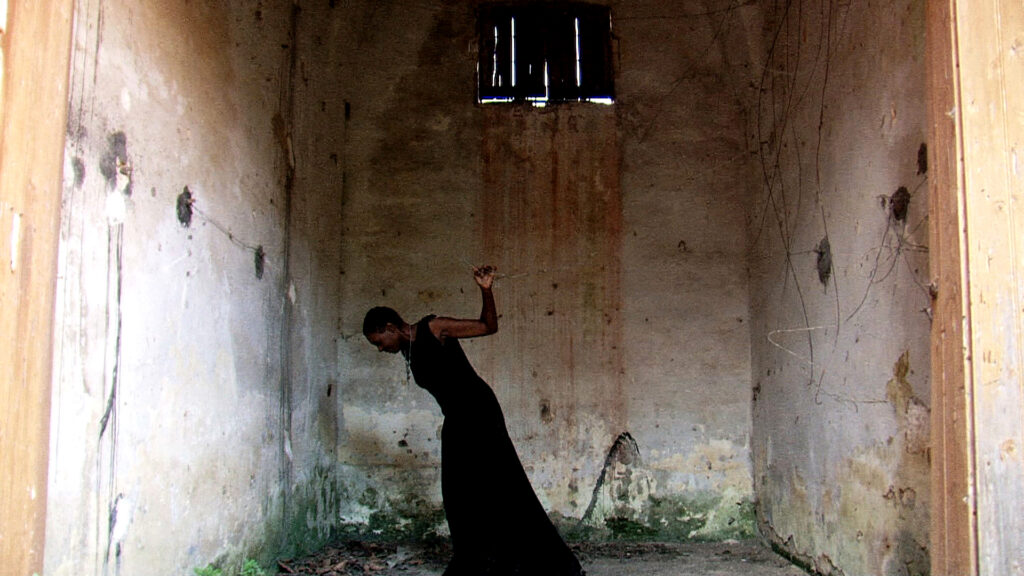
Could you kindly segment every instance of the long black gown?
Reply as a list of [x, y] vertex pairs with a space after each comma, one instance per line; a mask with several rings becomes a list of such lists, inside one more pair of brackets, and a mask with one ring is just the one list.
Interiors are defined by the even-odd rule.
[[557, 532], [535, 494], [507, 431], [500, 406], [491, 388], [475, 372], [456, 338], [446, 339], [443, 344], [432, 333], [428, 324], [432, 316], [427, 316], [418, 323], [409, 355], [411, 369], [417, 384], [434, 395], [444, 415], [442, 434], [442, 497], [455, 553], [443, 576], [521, 575], [542, 576], [578, 576], [583, 574], [579, 563]]

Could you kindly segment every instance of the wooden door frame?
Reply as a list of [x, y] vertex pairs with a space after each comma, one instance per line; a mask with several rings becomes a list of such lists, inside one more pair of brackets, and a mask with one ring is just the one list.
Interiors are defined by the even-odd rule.
[[930, 155], [930, 267], [935, 297], [932, 339], [932, 444], [931, 575], [998, 576], [1024, 573], [1020, 554], [1024, 547], [1024, 323], [1024, 233], [1019, 231], [1024, 216], [1024, 119], [1024, 95], [1024, 8], [1018, 0], [969, 0], [935, 0], [927, 2], [927, 79]]
[[967, 496], [971, 491], [968, 483], [971, 458], [969, 442], [968, 391], [965, 387], [966, 360], [963, 352], [970, 325], [964, 319], [962, 235], [963, 228], [959, 220], [962, 183], [962, 166], [956, 116], [949, 113], [955, 108], [958, 97], [955, 45], [951, 3], [945, 0], [928, 1], [926, 19], [928, 116], [929, 120], [929, 181], [930, 271], [933, 291], [931, 351], [931, 466], [930, 556], [932, 575], [957, 574], [967, 576], [976, 573], [973, 503]]
[[63, 154], [65, 138], [73, 0], [8, 0], [6, 16], [0, 13], [3, 61], [0, 94], [0, 472], [0, 557], [3, 561], [0, 572], [22, 576], [42, 572], [46, 506], [53, 329]]
[[[1024, 18], [1019, 2], [992, 0], [959, 0], [928, 0], [926, 13], [929, 123], [931, 270], [935, 292], [932, 343], [932, 476], [931, 551], [933, 576], [1011, 574], [1016, 551], [1024, 549], [1024, 532], [1010, 516], [1024, 506], [1020, 461], [1023, 456], [1021, 405], [1007, 405], [1006, 398], [1021, 390], [1016, 343], [1024, 338], [1019, 320], [1003, 331], [999, 321], [1023, 312], [984, 298], [1001, 290], [1017, 295], [1018, 286], [1006, 286], [1017, 277], [1002, 270], [992, 274], [977, 238], [1007, 237], [987, 249], [1016, 248], [1011, 207], [1020, 186], [1017, 177], [1006, 178], [1017, 167], [1016, 148], [999, 147], [1022, 136], [1013, 115], [1024, 109], [1022, 98], [999, 87], [1021, 78], [1006, 62], [1024, 47], [1015, 43]], [[9, 0], [7, 23], [0, 23], [3, 61], [0, 109], [0, 336], [0, 511], [0, 557], [11, 574], [41, 573], [45, 525], [54, 306], [61, 183], [74, 0]], [[1012, 216], [994, 229], [985, 218], [999, 219], [1003, 210]], [[1017, 263], [1002, 253], [996, 255], [1016, 273]], [[1010, 183], [995, 201], [990, 192], [1002, 183]], [[1002, 107], [979, 106], [996, 100]]]

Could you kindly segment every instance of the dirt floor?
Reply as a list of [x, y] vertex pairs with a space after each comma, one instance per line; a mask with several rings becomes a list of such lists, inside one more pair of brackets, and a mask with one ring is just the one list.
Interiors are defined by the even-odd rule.
[[[806, 576], [805, 572], [785, 560], [757, 541], [742, 542], [666, 544], [658, 543], [626, 543], [582, 544], [573, 546], [588, 576]], [[279, 575], [324, 576], [344, 576], [364, 574], [379, 576], [439, 576], [443, 571], [450, 552], [445, 544], [390, 544], [351, 542], [328, 548], [318, 555], [279, 563]]]

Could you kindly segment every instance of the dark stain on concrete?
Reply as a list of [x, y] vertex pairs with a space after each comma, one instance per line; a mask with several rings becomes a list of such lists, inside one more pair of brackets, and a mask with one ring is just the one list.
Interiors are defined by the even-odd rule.
[[72, 168], [74, 175], [74, 188], [81, 188], [84, 181], [86, 170], [83, 160], [79, 157], [76, 156], [72, 158]]
[[889, 204], [892, 216], [894, 221], [899, 222], [906, 222], [911, 197], [907, 187], [901, 186], [891, 195]]
[[554, 412], [552, 409], [550, 400], [546, 399], [542, 399], [540, 402], [540, 418], [543, 423], [548, 424], [554, 421]]
[[254, 258], [255, 274], [257, 279], [262, 279], [265, 271], [265, 252], [263, 246], [259, 244], [254, 253]]
[[[336, 450], [338, 443], [339, 426], [338, 409], [334, 401], [322, 401], [317, 404], [317, 436], [324, 450], [328, 453], [332, 453]], [[326, 387], [329, 397], [337, 382], [332, 379], [328, 381]]]
[[[116, 184], [116, 179], [120, 167], [128, 163], [127, 143], [126, 134], [122, 131], [118, 131], [109, 135], [107, 141], [107, 148], [100, 162], [100, 170], [107, 182], [107, 188], [113, 188]], [[124, 191], [126, 195], [131, 195], [131, 185], [129, 184], [128, 188]]]
[[830, 242], [826, 235], [820, 242], [815, 251], [817, 255], [817, 267], [818, 277], [823, 286], [827, 286], [829, 280], [832, 272], [832, 257], [830, 247]]
[[176, 210], [178, 221], [183, 227], [188, 228], [191, 223], [193, 212], [192, 206], [194, 199], [188, 187], [185, 186], [182, 193], [177, 197], [176, 206]]

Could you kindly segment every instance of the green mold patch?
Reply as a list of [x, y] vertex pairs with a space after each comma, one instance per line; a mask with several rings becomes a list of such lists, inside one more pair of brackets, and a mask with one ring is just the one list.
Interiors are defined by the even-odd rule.
[[328, 545], [342, 541], [397, 542], [406, 541], [430, 541], [438, 539], [445, 526], [445, 517], [441, 505], [423, 498], [424, 488], [415, 478], [391, 478], [396, 483], [390, 488], [367, 484], [357, 476], [329, 466], [317, 466], [293, 492], [288, 507], [284, 540], [280, 556], [297, 557], [315, 552]]
[[745, 498], [733, 498], [728, 494], [705, 494], [692, 497], [679, 496], [652, 497], [645, 513], [648, 525], [657, 530], [656, 539], [668, 541], [718, 541], [732, 539], [744, 539], [754, 537], [756, 533], [756, 515], [753, 502]]
[[298, 486], [291, 496], [285, 523], [284, 545], [280, 551], [280, 555], [291, 556], [307, 554], [321, 549], [340, 535], [339, 513], [341, 504], [351, 498], [350, 491], [346, 485], [338, 480], [329, 468], [324, 466], [316, 466], [304, 485]]
[[575, 542], [631, 541], [636, 542], [708, 542], [749, 539], [756, 536], [756, 515], [754, 503], [746, 498], [735, 499], [719, 494], [706, 494], [693, 497], [678, 496], [658, 497], [650, 496], [641, 509], [628, 515], [614, 515], [606, 517], [599, 523], [584, 523], [576, 519], [557, 516], [552, 518], [555, 524], [566, 539]]
[[[641, 513], [634, 517], [618, 516], [605, 518], [600, 525], [585, 524], [576, 518], [552, 514], [552, 521], [566, 540], [573, 542], [708, 542], [749, 539], [756, 536], [756, 518], [754, 504], [748, 500], [733, 501], [718, 494], [710, 494], [691, 498], [676, 496], [661, 498], [650, 497]], [[435, 541], [442, 538], [441, 531], [445, 525], [444, 510], [421, 499], [388, 499], [371, 513], [366, 523], [351, 523], [340, 526], [336, 536], [341, 540], [357, 540], [381, 542], [423, 541]]]
[[360, 495], [357, 500], [361, 505], [372, 508], [377, 504], [379, 497], [377, 490], [372, 487], [367, 487]]
[[[704, 530], [708, 523], [709, 516], [717, 503], [717, 499], [704, 496], [693, 498], [675, 497], [658, 498], [652, 497], [646, 513], [649, 523], [659, 528], [659, 535], [671, 540], [686, 540], [695, 538]], [[716, 539], [712, 536], [706, 539]]]
[[443, 509], [439, 507], [432, 507], [422, 502], [418, 505], [402, 501], [389, 501], [387, 508], [372, 513], [369, 522], [361, 536], [367, 539], [387, 541], [431, 540], [437, 537], [439, 527], [445, 523], [445, 517]]
[[613, 540], [640, 541], [649, 541], [658, 539], [659, 530], [655, 528], [632, 519], [618, 518], [609, 518], [605, 520], [605, 527]]
[[[353, 486], [337, 478], [324, 468], [311, 475], [302, 490], [296, 492], [291, 503], [286, 539], [290, 548], [284, 553], [293, 556], [312, 552], [338, 541], [399, 542], [419, 541], [428, 542], [444, 540], [447, 529], [443, 508], [440, 504], [421, 497], [422, 486], [410, 484], [403, 489], [385, 491], [375, 486]], [[649, 493], [615, 505], [583, 520], [554, 514], [551, 519], [565, 539], [574, 542], [709, 542], [756, 537], [756, 517], [753, 502], [744, 494], [727, 490], [695, 494], [658, 496]]]
[[372, 508], [366, 523], [345, 523], [340, 526], [339, 535], [342, 539], [384, 542], [417, 541], [431, 541], [437, 539], [440, 527], [444, 525], [445, 519], [443, 508], [432, 504], [421, 498], [414, 497], [389, 499], [381, 502], [370, 502], [368, 498], [361, 499], [361, 504]]

